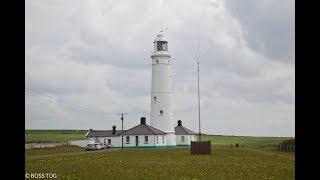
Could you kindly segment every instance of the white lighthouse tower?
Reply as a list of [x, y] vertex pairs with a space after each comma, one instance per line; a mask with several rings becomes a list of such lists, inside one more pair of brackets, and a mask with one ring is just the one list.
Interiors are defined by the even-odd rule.
[[166, 137], [166, 145], [176, 145], [175, 131], [174, 126], [175, 128], [175, 123], [173, 118], [172, 101], [172, 95], [171, 72], [171, 57], [168, 52], [168, 44], [167, 40], [161, 31], [156, 37], [154, 41], [154, 50], [151, 55], [152, 61], [152, 77], [151, 100], [151, 115], [150, 122], [152, 126], [163, 131], [167, 133]]

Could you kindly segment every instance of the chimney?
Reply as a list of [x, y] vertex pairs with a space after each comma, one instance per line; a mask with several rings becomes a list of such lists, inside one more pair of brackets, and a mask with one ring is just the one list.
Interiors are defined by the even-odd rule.
[[180, 120], [178, 120], [178, 126], [182, 126], [182, 121]]
[[116, 134], [116, 126], [114, 124], [112, 127], [112, 134]]
[[141, 120], [141, 124], [146, 124], [146, 118], [145, 117], [141, 117], [140, 120]]

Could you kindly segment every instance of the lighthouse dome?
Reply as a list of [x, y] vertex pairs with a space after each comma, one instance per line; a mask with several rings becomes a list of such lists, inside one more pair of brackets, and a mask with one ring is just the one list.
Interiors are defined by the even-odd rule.
[[159, 31], [159, 35], [158, 33], [155, 39], [154, 42], [159, 41], [163, 41], [167, 42], [167, 40], [162, 31], [160, 33]]

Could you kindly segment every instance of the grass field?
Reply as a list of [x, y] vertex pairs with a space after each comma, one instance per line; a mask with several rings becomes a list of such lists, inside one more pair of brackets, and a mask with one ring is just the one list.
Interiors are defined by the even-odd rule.
[[77, 140], [84, 139], [84, 137], [86, 133], [88, 130], [25, 130], [25, 142], [29, 143], [34, 142], [65, 142], [71, 140]]
[[[290, 152], [280, 152], [273, 148], [253, 147], [247, 147], [232, 150], [228, 147], [218, 146], [212, 148], [212, 155], [190, 155], [190, 148], [150, 149], [146, 148], [136, 149], [114, 149], [102, 151], [86, 152], [81, 148], [72, 146], [63, 146], [61, 147], [26, 150], [27, 159], [26, 160], [26, 173], [44, 172], [55, 173], [59, 179], [294, 179], [294, 153]], [[72, 154], [65, 154], [67, 152]]]
[[[82, 148], [75, 146], [62, 146], [51, 148], [43, 148], [29, 149], [25, 150], [26, 156], [25, 164], [27, 173], [47, 172], [52, 173], [56, 173], [58, 179], [294, 179], [294, 152], [282, 152], [277, 150], [275, 146], [285, 139], [290, 139], [285, 137], [264, 137], [232, 136], [204, 135], [201, 140], [211, 140], [212, 146], [212, 155], [190, 155], [190, 147], [172, 148], [139, 148], [121, 149], [117, 148], [101, 151], [87, 152]], [[26, 130], [26, 142], [63, 142], [71, 140], [83, 139], [87, 130]], [[231, 150], [229, 146], [238, 142], [242, 148]]]
[[261, 146], [261, 147], [268, 146], [272, 146], [277, 145], [281, 142], [286, 139], [292, 139], [289, 137], [262, 137], [242, 136], [230, 136], [212, 135], [203, 135], [201, 138], [202, 141], [210, 140], [212, 145], [219, 146], [226, 146], [224, 145], [230, 146], [231, 144], [235, 145], [235, 143], [239, 143], [242, 146], [250, 147], [254, 147]]

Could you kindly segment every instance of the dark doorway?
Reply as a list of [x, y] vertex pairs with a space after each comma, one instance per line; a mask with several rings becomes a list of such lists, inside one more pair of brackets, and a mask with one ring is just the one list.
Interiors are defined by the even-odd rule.
[[139, 136], [135, 136], [136, 147], [138, 147], [139, 140]]

